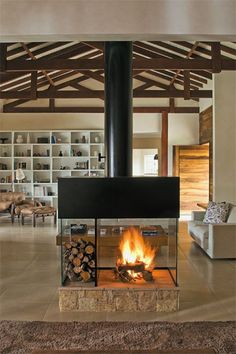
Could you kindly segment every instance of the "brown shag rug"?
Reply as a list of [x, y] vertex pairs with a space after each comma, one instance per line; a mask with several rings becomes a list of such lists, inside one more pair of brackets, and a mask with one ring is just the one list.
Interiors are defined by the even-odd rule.
[[216, 353], [225, 354], [236, 354], [236, 329], [235, 322], [187, 322], [183, 323], [163, 322], [96, 322], [42, 322], [34, 321], [32, 322], [0, 321], [0, 353], [22, 354], [31, 353], [35, 350], [63, 349], [92, 350], [143, 350], [154, 349], [163, 350], [212, 348]]

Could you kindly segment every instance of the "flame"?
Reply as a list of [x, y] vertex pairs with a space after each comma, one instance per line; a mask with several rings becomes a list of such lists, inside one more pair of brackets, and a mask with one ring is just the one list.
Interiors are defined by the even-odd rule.
[[132, 227], [126, 230], [123, 234], [123, 236], [120, 242], [119, 248], [121, 252], [122, 258], [120, 261], [123, 264], [133, 264], [137, 262], [143, 262], [146, 270], [151, 270], [153, 267], [153, 261], [156, 253], [156, 249], [154, 248], [145, 241], [143, 237], [137, 229]]

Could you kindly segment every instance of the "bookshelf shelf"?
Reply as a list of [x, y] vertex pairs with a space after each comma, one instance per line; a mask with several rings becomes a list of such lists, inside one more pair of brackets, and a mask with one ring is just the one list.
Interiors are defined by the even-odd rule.
[[[60, 131], [61, 130], [45, 131], [0, 131], [0, 138], [7, 138], [7, 142], [0, 145], [0, 191], [11, 191], [24, 192], [27, 198], [41, 200], [50, 205], [57, 207], [57, 180], [61, 177], [84, 177], [95, 176], [99, 177], [104, 176], [104, 169], [99, 169], [98, 154], [104, 155], [104, 134], [103, 130], [94, 130]], [[25, 174], [26, 182], [19, 183], [14, 179], [17, 168], [21, 168]], [[23, 140], [21, 144], [16, 142], [20, 135]], [[57, 156], [62, 152], [63, 156]]]

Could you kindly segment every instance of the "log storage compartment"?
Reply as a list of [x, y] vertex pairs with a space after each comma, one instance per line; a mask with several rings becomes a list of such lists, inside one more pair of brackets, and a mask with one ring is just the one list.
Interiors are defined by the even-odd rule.
[[[101, 311], [150, 311], [163, 312], [174, 311], [178, 310], [179, 294], [177, 272], [177, 228], [179, 208], [178, 187], [178, 178], [135, 178], [124, 177], [120, 178], [87, 179], [77, 178], [63, 178], [59, 180], [59, 216], [60, 226], [62, 285], [59, 290], [59, 303], [61, 311], [96, 312]], [[167, 192], [163, 192], [165, 183]], [[170, 202], [165, 199], [171, 197]]]

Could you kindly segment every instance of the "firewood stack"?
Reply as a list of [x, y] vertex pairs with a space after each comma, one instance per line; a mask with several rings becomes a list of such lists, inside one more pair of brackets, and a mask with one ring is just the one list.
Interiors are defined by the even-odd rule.
[[81, 239], [65, 243], [64, 248], [65, 275], [68, 276], [69, 280], [74, 281], [78, 281], [87, 282], [95, 280], [95, 247], [92, 242]]
[[123, 282], [130, 282], [143, 279], [146, 281], [153, 281], [153, 278], [152, 273], [150, 270], [146, 270], [145, 268], [145, 264], [144, 263], [140, 261], [136, 261], [135, 263], [130, 263], [122, 264], [119, 259], [116, 264], [116, 267], [114, 271], [115, 277], [116, 279], [120, 279]]

